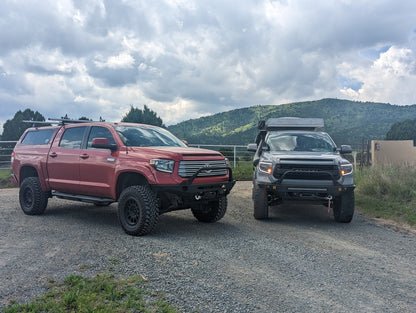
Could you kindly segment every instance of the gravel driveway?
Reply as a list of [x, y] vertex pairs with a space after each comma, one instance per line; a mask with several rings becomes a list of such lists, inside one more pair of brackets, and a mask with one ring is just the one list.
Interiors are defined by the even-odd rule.
[[229, 196], [229, 209], [222, 221], [212, 224], [204, 224], [196, 221], [189, 210], [162, 215], [155, 233], [144, 237], [133, 237], [125, 234], [118, 223], [116, 204], [104, 208], [82, 203], [51, 199], [44, 216], [25, 216], [18, 205], [18, 189], [0, 189], [0, 309], [12, 299], [27, 301], [45, 292], [48, 279], [60, 280], [72, 273], [83, 275], [94, 275], [98, 273], [112, 273], [123, 276], [138, 274], [147, 278], [149, 288], [164, 293], [166, 300], [185, 312], [416, 312], [416, 238], [414, 234], [405, 234], [369, 221], [357, 214], [351, 224], [336, 224], [323, 206], [273, 207], [269, 221], [256, 221], [252, 216], [251, 182], [238, 182]]

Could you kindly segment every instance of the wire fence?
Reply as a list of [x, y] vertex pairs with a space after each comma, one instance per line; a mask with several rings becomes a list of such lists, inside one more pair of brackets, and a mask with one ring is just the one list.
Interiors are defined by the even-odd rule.
[[10, 164], [11, 159], [11, 155], [14, 147], [17, 141], [0, 141], [0, 168], [3, 169], [10, 169], [11, 167], [11, 162]]
[[[247, 145], [219, 145], [197, 144], [190, 144], [191, 147], [194, 147], [218, 151], [228, 158], [232, 167], [234, 167], [251, 164], [255, 153], [247, 151]], [[344, 155], [356, 168], [361, 168], [364, 166], [369, 166], [371, 161], [370, 152], [370, 142], [362, 140], [362, 143], [356, 144], [350, 144], [353, 151], [351, 155]], [[13, 149], [17, 141], [0, 141], [0, 168], [5, 169], [10, 169], [11, 167], [10, 161]]]
[[[190, 146], [200, 148], [215, 150], [220, 152], [229, 159], [231, 166], [235, 167], [246, 164], [252, 164], [254, 153], [247, 151], [247, 145], [217, 145], [195, 144], [190, 144]], [[371, 165], [370, 145], [370, 141], [366, 141], [362, 140], [362, 143], [350, 144], [353, 153], [342, 156], [349, 160], [353, 164], [356, 169]]]

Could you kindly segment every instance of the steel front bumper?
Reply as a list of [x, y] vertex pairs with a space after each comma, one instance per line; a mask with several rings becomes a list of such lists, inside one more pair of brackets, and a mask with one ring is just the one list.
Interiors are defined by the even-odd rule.
[[285, 180], [280, 183], [263, 184], [259, 183], [259, 187], [266, 188], [268, 193], [276, 195], [282, 199], [311, 200], [325, 200], [336, 197], [345, 192], [354, 190], [355, 185], [343, 185], [337, 182], [327, 181]]
[[158, 193], [166, 193], [175, 195], [180, 198], [186, 203], [198, 203], [206, 201], [214, 200], [222, 197], [228, 195], [235, 184], [236, 180], [233, 180], [231, 168], [227, 167], [226, 168], [229, 172], [229, 181], [198, 184], [193, 184], [199, 173], [203, 171], [215, 169], [220, 169], [223, 167], [204, 167], [199, 170], [191, 177], [189, 179], [178, 185], [151, 185], [152, 190]]

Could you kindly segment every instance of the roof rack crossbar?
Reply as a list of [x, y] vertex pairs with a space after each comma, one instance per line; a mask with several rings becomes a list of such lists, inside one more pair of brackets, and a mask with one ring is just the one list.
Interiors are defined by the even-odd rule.
[[37, 127], [35, 126], [40, 124], [43, 125], [48, 125], [53, 124], [53, 122], [43, 121], [27, 120], [22, 120], [23, 123], [31, 123], [32, 125], [32, 127]]
[[92, 123], [105, 122], [105, 120], [100, 117], [100, 119], [99, 121], [85, 120], [74, 120], [69, 118], [68, 119], [66, 115], [64, 118], [48, 118], [48, 120], [63, 125], [77, 123]]
[[75, 120], [63, 118], [57, 119], [59, 118], [48, 118], [49, 121], [53, 121], [63, 125], [67, 124], [78, 123], [84, 123], [91, 122], [93, 121], [85, 120]]

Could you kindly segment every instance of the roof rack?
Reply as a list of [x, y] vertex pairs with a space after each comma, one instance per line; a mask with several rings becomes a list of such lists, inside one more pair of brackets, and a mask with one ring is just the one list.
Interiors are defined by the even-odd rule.
[[24, 120], [21, 122], [28, 123], [32, 123], [34, 128], [35, 127], [40, 124], [47, 125], [55, 124], [62, 125], [78, 123], [88, 123], [101, 122], [105, 122], [105, 120], [100, 117], [100, 121], [84, 120], [76, 120], [70, 119], [66, 114], [64, 117], [60, 118], [48, 118], [48, 121], [40, 121], [28, 120]]
[[36, 127], [36, 125], [42, 124], [46, 126], [50, 125], [51, 124], [53, 123], [47, 121], [43, 121], [27, 120], [22, 120], [23, 123], [29, 123], [33, 124], [32, 127]]
[[52, 123], [64, 125], [68, 124], [79, 123], [83, 123], [92, 122], [94, 121], [84, 120], [74, 120], [67, 118], [48, 118], [48, 121], [52, 121]]
[[272, 118], [268, 119], [265, 125], [266, 130], [306, 130], [315, 131], [319, 128], [324, 127], [324, 120], [321, 118], [309, 118], [287, 117], [282, 117], [280, 118]]
[[63, 125], [77, 123], [88, 123], [101, 122], [105, 122], [105, 121], [100, 115], [100, 119], [99, 121], [85, 120], [74, 120], [69, 118], [66, 113], [66, 115], [64, 117], [60, 118], [48, 118], [48, 120], [56, 123], [59, 124]]

